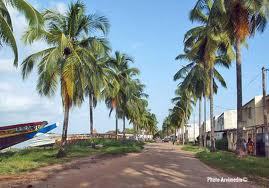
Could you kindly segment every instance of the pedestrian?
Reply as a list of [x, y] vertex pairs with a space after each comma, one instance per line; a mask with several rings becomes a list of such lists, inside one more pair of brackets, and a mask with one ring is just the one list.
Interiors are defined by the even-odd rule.
[[248, 154], [253, 155], [254, 153], [254, 143], [251, 138], [248, 139], [247, 148]]
[[177, 138], [173, 137], [173, 146], [175, 143], [176, 139]]

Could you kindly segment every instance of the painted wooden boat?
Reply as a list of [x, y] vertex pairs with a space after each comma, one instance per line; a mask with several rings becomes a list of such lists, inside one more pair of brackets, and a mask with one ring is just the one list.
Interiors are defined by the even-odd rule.
[[[35, 137], [29, 145], [31, 147], [37, 147], [53, 145], [55, 144], [56, 139], [51, 137], [49, 134], [45, 134], [52, 130], [58, 127], [58, 125], [59, 124], [55, 123], [44, 127], [37, 132], [35, 136], [37, 136], [38, 137]], [[43, 136], [38, 136], [40, 135], [42, 135]]]
[[44, 136], [40, 136], [33, 139], [32, 138], [32, 142], [29, 145], [29, 147], [38, 147], [53, 146], [55, 144], [56, 140], [57, 139], [52, 138], [48, 135]]
[[38, 133], [38, 131], [42, 129], [48, 123], [45, 121], [41, 121], [43, 122], [37, 122], [22, 124], [13, 125], [9, 126], [0, 127], [0, 150], [12, 146], [21, 142], [23, 142], [32, 138]]

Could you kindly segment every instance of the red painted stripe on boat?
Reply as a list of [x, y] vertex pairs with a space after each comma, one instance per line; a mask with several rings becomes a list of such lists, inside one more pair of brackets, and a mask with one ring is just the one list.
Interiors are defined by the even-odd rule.
[[12, 125], [0, 127], [0, 130], [4, 130], [11, 129], [19, 127], [29, 126], [33, 126], [45, 124], [45, 125], [48, 124], [46, 121], [39, 121], [41, 122], [36, 122], [21, 124]]

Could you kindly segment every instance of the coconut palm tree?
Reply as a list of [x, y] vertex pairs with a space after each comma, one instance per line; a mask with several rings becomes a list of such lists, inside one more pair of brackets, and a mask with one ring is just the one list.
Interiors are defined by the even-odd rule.
[[[237, 152], [239, 155], [239, 150], [242, 146], [242, 110], [241, 112], [242, 104], [242, 71], [241, 48], [242, 44], [246, 42], [246, 40], [250, 35], [254, 35], [258, 31], [263, 32], [267, 23], [269, 6], [268, 1], [260, 0], [228, 0], [224, 1], [220, 0], [216, 0], [211, 3], [211, 15], [212, 15], [209, 19], [210, 25], [215, 25], [219, 31], [223, 31], [228, 33], [230, 39], [234, 45], [236, 53], [236, 67], [237, 99]], [[205, 11], [203, 5], [206, 0], [198, 0], [196, 6], [197, 12]]]
[[[90, 23], [95, 23], [95, 19], [106, 19], [95, 15], [85, 15], [86, 8], [84, 4], [79, 1], [75, 3], [71, 3], [69, 10], [63, 15], [57, 12], [48, 10], [43, 13], [46, 27], [36, 30], [31, 26], [27, 31], [24, 37], [25, 41], [30, 43], [40, 39], [44, 40], [49, 46], [48, 48], [33, 54], [26, 58], [22, 63], [22, 73], [24, 80], [37, 64], [38, 69], [38, 77], [37, 89], [40, 95], [49, 97], [55, 94], [58, 87], [60, 87], [64, 116], [62, 138], [61, 146], [57, 157], [61, 157], [65, 155], [65, 148], [67, 137], [69, 114], [70, 108], [74, 105], [80, 105], [83, 101], [84, 88], [86, 81], [83, 72], [86, 66], [91, 63], [93, 58], [87, 47], [85, 47], [85, 37], [92, 28], [89, 29]], [[108, 27], [102, 22], [95, 27], [101, 30], [104, 30]]]
[[0, 0], [0, 46], [1, 48], [3, 44], [10, 46], [15, 56], [13, 65], [17, 66], [18, 64], [18, 51], [16, 42], [15, 38], [13, 34], [13, 29], [12, 22], [7, 6], [10, 6], [16, 9], [20, 12], [24, 14], [24, 15], [28, 21], [29, 25], [36, 28], [42, 27], [43, 23], [43, 20], [41, 14], [32, 6], [26, 1], [24, 0]]
[[169, 136], [170, 128], [172, 127], [171, 124], [172, 126], [171, 121], [171, 115], [170, 114], [166, 117], [165, 118], [163, 122], [162, 129], [164, 135]]
[[127, 110], [126, 110], [128, 98], [131, 94], [131, 87], [132, 89], [134, 83], [132, 81], [133, 77], [139, 74], [139, 70], [135, 68], [131, 68], [128, 64], [134, 62], [132, 58], [125, 54], [123, 54], [117, 51], [116, 53], [115, 51], [115, 57], [114, 57], [110, 59], [111, 65], [115, 72], [117, 82], [119, 83], [119, 87], [115, 89], [118, 91], [111, 92], [111, 87], [107, 88], [105, 93], [106, 99], [105, 99], [107, 106], [110, 110], [109, 116], [113, 112], [111, 111], [115, 110], [116, 128], [116, 138], [118, 134], [118, 118], [121, 118], [123, 121], [123, 134], [125, 134], [125, 119], [127, 115], [126, 114]]
[[128, 118], [131, 124], [133, 124], [134, 130], [135, 130], [135, 134], [138, 134], [140, 129], [141, 130], [144, 126], [142, 125], [144, 125], [147, 119], [147, 111], [148, 103], [146, 99], [147, 97], [143, 97], [142, 98], [140, 94], [132, 98], [128, 103], [127, 110], [128, 108]]
[[101, 94], [104, 87], [111, 82], [111, 79], [113, 79], [112, 73], [114, 72], [110, 70], [109, 63], [108, 53], [110, 50], [107, 40], [106, 40], [102, 38], [90, 37], [85, 43], [85, 47], [88, 48], [88, 49], [92, 56], [91, 60], [91, 64], [84, 69], [85, 71], [83, 72], [85, 77], [86, 82], [85, 89], [85, 96], [89, 98], [89, 102], [90, 122], [90, 134], [93, 135], [93, 108], [95, 108], [98, 100], [102, 99], [102, 95]]
[[[216, 90], [216, 84], [214, 80], [214, 76], [221, 77], [219, 73], [214, 69], [215, 64], [221, 64], [228, 68], [233, 56], [233, 52], [229, 37], [225, 32], [223, 33], [219, 32], [215, 26], [209, 23], [209, 19], [211, 15], [212, 1], [208, 0], [209, 1], [203, 1], [203, 4], [196, 5], [191, 12], [190, 17], [192, 21], [198, 21], [203, 24], [190, 30], [186, 33], [184, 42], [185, 48], [185, 54], [178, 56], [178, 58], [183, 58], [194, 62], [187, 67], [178, 73], [180, 76], [180, 73], [186, 73], [188, 69], [191, 70], [190, 68], [196, 64], [198, 65], [197, 67], [198, 71], [196, 76], [200, 79], [200, 83], [193, 80], [192, 81], [197, 84], [193, 87], [198, 89], [189, 88], [191, 93], [199, 98], [206, 94], [206, 90], [209, 89], [210, 107], [211, 131], [211, 150], [215, 151], [214, 127], [213, 124], [213, 100], [214, 86]], [[205, 75], [204, 78], [205, 79], [209, 78], [207, 83], [201, 81], [203, 80], [202, 75]], [[186, 81], [187, 85], [192, 86], [190, 81]], [[199, 9], [200, 5], [201, 6], [205, 7], [201, 10]], [[222, 77], [221, 81], [225, 87], [223, 78]], [[189, 77], [193, 78], [193, 72]], [[186, 88], [183, 84], [183, 89]], [[188, 79], [188, 76], [185, 77]]]
[[158, 127], [157, 126], [158, 122], [155, 114], [150, 112], [149, 110], [147, 113], [147, 118], [146, 131], [152, 135], [154, 136], [158, 131]]
[[[180, 86], [181, 90], [185, 90], [189, 92], [193, 97], [194, 101], [199, 101], [199, 127], [201, 128], [202, 127], [201, 122], [201, 100], [204, 94], [204, 88], [209, 88], [209, 81], [208, 74], [201, 63], [195, 63], [195, 59], [194, 61], [187, 65], [182, 68], [175, 74], [174, 79], [176, 81], [180, 80]], [[224, 79], [217, 70], [218, 69], [214, 68], [214, 77], [213, 81], [214, 85], [214, 92], [216, 95], [218, 88], [217, 80], [223, 87], [227, 88], [226, 87], [226, 84]], [[200, 146], [202, 146], [202, 140], [201, 135], [202, 137], [202, 131], [203, 130], [199, 129], [200, 142]], [[205, 92], [206, 96], [209, 96], [208, 91], [207, 93]], [[206, 134], [204, 133], [203, 133], [204, 136]]]
[[229, 0], [224, 4], [225, 8], [225, 13], [221, 15], [225, 15], [225, 19], [230, 21], [224, 26], [224, 30], [225, 30], [229, 33], [232, 40], [234, 44], [236, 53], [236, 72], [237, 94], [237, 152], [239, 155], [239, 151], [242, 146], [243, 134], [242, 115], [242, 67], [241, 50], [241, 46], [246, 40], [250, 35], [254, 35], [257, 30], [263, 32], [265, 28], [267, 22], [269, 11], [269, 6], [268, 1], [255, 0], [255, 1], [246, 0], [246, 1], [235, 0], [233, 1]]

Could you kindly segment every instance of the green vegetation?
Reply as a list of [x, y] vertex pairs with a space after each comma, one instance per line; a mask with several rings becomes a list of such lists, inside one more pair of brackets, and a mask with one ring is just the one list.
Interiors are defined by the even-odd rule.
[[203, 148], [199, 148], [198, 146], [190, 145], [185, 145], [183, 146], [182, 146], [181, 150], [182, 148], [182, 150], [191, 152], [196, 153], [201, 152], [206, 150]]
[[27, 2], [24, 0], [10, 0], [8, 1], [4, 0], [0, 0], [0, 45], [1, 43], [0, 48], [2, 48], [3, 44], [7, 46], [11, 47], [15, 57], [14, 58], [14, 64], [17, 68], [18, 64], [18, 50], [17, 45], [14, 34], [13, 33], [13, 27], [12, 23], [11, 16], [7, 7], [12, 6], [10, 7], [14, 8], [24, 15], [27, 20], [28, 20], [29, 26], [34, 28], [36, 29], [40, 27], [43, 23], [42, 16], [38, 11]]
[[[195, 106], [199, 103], [199, 127], [202, 127], [202, 98], [204, 98], [204, 111], [205, 113], [208, 99], [210, 103], [210, 109], [211, 141], [211, 152], [216, 151], [216, 145], [214, 137], [214, 96], [217, 92], [219, 87], [217, 84], [226, 88], [225, 80], [217, 69], [218, 67], [229, 68], [233, 60], [236, 62], [237, 105], [237, 124], [238, 128], [237, 141], [237, 151], [242, 145], [242, 130], [239, 125], [242, 121], [242, 66], [242, 56], [241, 47], [246, 44], [249, 37], [265, 30], [268, 20], [268, 2], [264, 1], [216, 0], [197, 0], [194, 6], [190, 11], [189, 16], [191, 22], [195, 22], [195, 26], [186, 32], [184, 39], [184, 48], [183, 53], [177, 56], [175, 60], [180, 60], [182, 64], [179, 69], [174, 76], [174, 80], [179, 82], [176, 91], [176, 97], [172, 100], [174, 104], [173, 108], [169, 110], [169, 114], [163, 124], [163, 130], [168, 135], [175, 132], [174, 130], [184, 127], [188, 121]], [[202, 147], [202, 134], [205, 138], [205, 126], [199, 130], [199, 143]], [[204, 113], [204, 123], [206, 123], [207, 115]]]
[[206, 149], [202, 149], [197, 146], [190, 145], [182, 146], [182, 150], [187, 151], [189, 151], [195, 153], [196, 157], [206, 164], [210, 166], [238, 176], [243, 177], [247, 177], [252, 180], [256, 181], [265, 182], [269, 181], [268, 176], [269, 178], [269, 160], [265, 158], [261, 158], [250, 156], [249, 156], [242, 158], [238, 158], [234, 153], [225, 151], [219, 151], [211, 153]]
[[[77, 143], [78, 144], [68, 145], [66, 148], [66, 153], [67, 153], [66, 157], [58, 159], [56, 156], [58, 148], [48, 148], [50, 149], [37, 148], [25, 149], [17, 151], [12, 151], [0, 154], [0, 175], [15, 174], [23, 172], [32, 170], [34, 169], [52, 164], [66, 162], [78, 157], [84, 157], [96, 154], [122, 154], [132, 152], [138, 152], [142, 150], [144, 144], [143, 142], [127, 141], [123, 142], [114, 140], [102, 139], [97, 139], [93, 140], [90, 140]], [[92, 142], [103, 145], [103, 147], [98, 149], [91, 148]]]
[[150, 133], [154, 134], [157, 130], [157, 121], [155, 116], [148, 108], [147, 95], [144, 93], [145, 87], [138, 78], [140, 71], [136, 68], [129, 65], [135, 61], [126, 54], [116, 51], [114, 56], [111, 56], [112, 52], [107, 36], [110, 27], [109, 20], [104, 16], [96, 14], [88, 14], [85, 5], [81, 0], [75, 2], [71, 2], [69, 8], [65, 13], [61, 13], [54, 10], [46, 10], [42, 11], [43, 23], [42, 27], [29, 26], [23, 37], [25, 43], [29, 44], [42, 40], [46, 43], [48, 47], [25, 58], [22, 63], [22, 75], [23, 79], [27, 79], [31, 72], [38, 70], [37, 92], [42, 96], [51, 97], [55, 95], [57, 91], [60, 91], [64, 114], [63, 115], [63, 122], [62, 143], [57, 157], [65, 157], [65, 146], [68, 130], [70, 109], [74, 107], [80, 107], [85, 100], [89, 98], [90, 132], [93, 135], [94, 123], [94, 119], [93, 111], [99, 101], [105, 101], [106, 104], [110, 111], [109, 115], [115, 110], [116, 128], [116, 136], [118, 132], [118, 119], [123, 119], [123, 134], [125, 139], [125, 126], [126, 120], [134, 124], [137, 132], [143, 129]]

